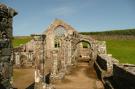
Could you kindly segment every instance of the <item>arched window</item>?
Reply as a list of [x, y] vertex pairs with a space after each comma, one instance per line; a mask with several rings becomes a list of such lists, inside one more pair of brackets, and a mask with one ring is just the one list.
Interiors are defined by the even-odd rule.
[[59, 26], [54, 30], [55, 36], [60, 37], [65, 35], [66, 31], [64, 27], [63, 26]]
[[66, 35], [64, 34], [67, 32], [63, 26], [58, 26], [54, 31], [55, 38], [54, 39], [54, 46], [55, 48], [59, 48], [60, 46], [60, 38]]

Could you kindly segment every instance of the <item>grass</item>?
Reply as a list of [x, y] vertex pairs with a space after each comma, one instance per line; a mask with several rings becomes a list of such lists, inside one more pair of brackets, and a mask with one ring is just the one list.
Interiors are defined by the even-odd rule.
[[120, 61], [122, 63], [128, 63], [135, 64], [135, 40], [108, 40], [106, 41], [107, 45], [107, 49], [108, 53], [112, 54], [113, 56], [114, 57]]
[[13, 41], [11, 42], [13, 42], [13, 46], [14, 48], [21, 45], [21, 44], [25, 44], [26, 43], [32, 39], [31, 37], [14, 37]]

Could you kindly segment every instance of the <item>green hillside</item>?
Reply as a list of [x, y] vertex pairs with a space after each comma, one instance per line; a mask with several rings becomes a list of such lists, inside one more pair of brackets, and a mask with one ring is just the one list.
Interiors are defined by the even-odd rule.
[[20, 44], [25, 44], [26, 43], [32, 39], [30, 36], [15, 36], [12, 41], [13, 43], [13, 47], [16, 47], [22, 45]]
[[135, 36], [135, 29], [127, 29], [123, 30], [114, 30], [110, 31], [96, 32], [80, 32], [80, 34], [87, 35], [130, 35]]

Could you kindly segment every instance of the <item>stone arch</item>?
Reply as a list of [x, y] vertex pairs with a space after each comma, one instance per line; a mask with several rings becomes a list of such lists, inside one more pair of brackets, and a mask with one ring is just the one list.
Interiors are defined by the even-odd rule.
[[84, 42], [88, 43], [91, 49], [92, 46], [90, 41], [86, 40], [85, 41], [84, 39], [79, 41], [74, 45], [80, 44], [78, 43]]
[[[72, 47], [73, 49], [72, 49], [73, 55], [76, 55], [76, 49], [77, 49], [77, 45], [82, 42], [85, 42], [89, 44], [89, 48], [88, 49], [89, 49], [89, 57], [90, 57], [89, 60], [86, 61], [89, 61], [91, 63], [93, 61], [93, 53], [94, 53], [93, 41], [89, 39], [85, 39], [85, 38], [78, 38], [78, 40], [76, 40], [76, 42], [74, 42]], [[75, 40], [74, 40], [75, 41]], [[78, 57], [79, 57], [79, 56]]]
[[91, 50], [93, 50], [92, 43], [93, 42], [85, 39], [83, 39], [78, 41], [73, 45], [73, 49], [75, 49], [77, 45], [78, 44], [82, 42], [85, 42], [89, 44]]

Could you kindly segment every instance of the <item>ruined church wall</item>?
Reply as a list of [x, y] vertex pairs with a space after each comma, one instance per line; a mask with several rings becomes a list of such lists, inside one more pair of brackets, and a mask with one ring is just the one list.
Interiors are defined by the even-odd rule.
[[[62, 23], [56, 21], [55, 24], [54, 24], [48, 28], [47, 32], [43, 34], [47, 35], [46, 36], [46, 49], [45, 49], [47, 53], [45, 54], [47, 54], [47, 58], [51, 59], [51, 54], [53, 50], [56, 50], [54, 46], [54, 40], [55, 36], [54, 31], [57, 26], [60, 26], [58, 25]], [[67, 32], [65, 35], [71, 34], [73, 32], [70, 28], [69, 30], [68, 28], [65, 24], [64, 26], [66, 31], [66, 29], [68, 29]]]
[[37, 64], [39, 64], [37, 61], [37, 60], [41, 59], [42, 51], [41, 53], [42, 49], [41, 51], [42, 47], [41, 49], [42, 44], [41, 46], [41, 41], [31, 40], [30, 41], [25, 44], [24, 44], [13, 49], [14, 50], [12, 56], [14, 57], [12, 58], [14, 61], [14, 66], [18, 68], [19, 67], [24, 64], [24, 67], [32, 67], [34, 65], [34, 61], [36, 61], [36, 65]]

